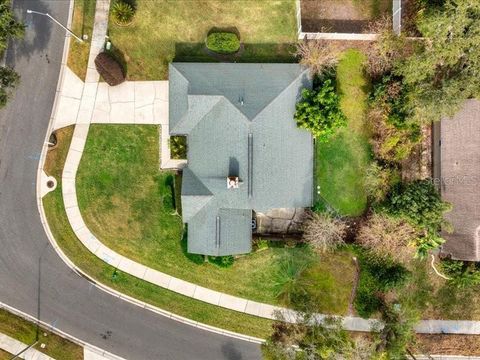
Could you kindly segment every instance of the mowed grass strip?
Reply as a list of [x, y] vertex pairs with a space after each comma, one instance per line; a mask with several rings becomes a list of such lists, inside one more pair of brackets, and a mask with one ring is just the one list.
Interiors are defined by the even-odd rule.
[[320, 196], [342, 215], [353, 216], [361, 215], [367, 209], [367, 197], [364, 185], [365, 171], [370, 159], [369, 135], [365, 118], [368, 93], [370, 84], [363, 71], [364, 55], [357, 50], [348, 50], [342, 57], [337, 67], [337, 86], [341, 99], [341, 108], [348, 120], [347, 127], [342, 129], [327, 143], [316, 143], [316, 182], [320, 187]]
[[75, 0], [71, 28], [74, 33], [81, 38], [85, 34], [89, 38], [82, 43], [72, 37], [70, 40], [70, 46], [67, 64], [70, 69], [81, 79], [84, 80], [86, 75], [87, 66], [93, 28], [96, 0]]
[[130, 80], [159, 80], [168, 78], [168, 64], [174, 60], [187, 61], [218, 61], [205, 53], [205, 40], [209, 31], [213, 28], [236, 28], [240, 35], [240, 41], [245, 44], [244, 48], [235, 60], [246, 62], [268, 62], [293, 61], [292, 45], [296, 40], [295, 0], [253, 0], [245, 1], [199, 0], [194, 1], [186, 0], [156, 0], [154, 1], [138, 1], [134, 23], [127, 27], [119, 26], [110, 18], [109, 35], [117, 54], [126, 65], [127, 75]]
[[[182, 220], [173, 207], [173, 172], [159, 170], [158, 130], [156, 126], [109, 125], [92, 125], [77, 176], [77, 194], [84, 219], [91, 231], [108, 247], [143, 264], [184, 280], [233, 295], [262, 302], [283, 305], [277, 298], [275, 278], [280, 270], [281, 259], [288, 255], [302, 255], [305, 249], [271, 245], [268, 249], [237, 258], [232, 267], [223, 268], [205, 261], [202, 255], [186, 254], [186, 241], [183, 237]], [[346, 311], [351, 285], [340, 286], [345, 292], [332, 291], [339, 285], [331, 281], [338, 267], [344, 260], [342, 254], [332, 254], [328, 261], [320, 261], [318, 271], [313, 270], [312, 275], [320, 282], [324, 281], [324, 297], [326, 306], [321, 309], [329, 313], [342, 313]]]
[[[38, 333], [38, 343], [33, 347], [55, 359], [70, 360], [83, 360], [83, 347], [74, 343], [40, 327]], [[27, 345], [35, 344], [37, 331], [37, 325], [11, 313], [3, 309], [0, 309], [0, 333], [7, 335]], [[0, 351], [0, 359], [12, 359], [9, 357]], [[42, 343], [46, 345], [43, 349], [40, 346]]]

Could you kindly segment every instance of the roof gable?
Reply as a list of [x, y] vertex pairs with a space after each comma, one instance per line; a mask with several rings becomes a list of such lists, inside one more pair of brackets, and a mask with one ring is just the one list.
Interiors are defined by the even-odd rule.
[[170, 67], [176, 75], [181, 74], [188, 82], [188, 95], [221, 95], [227, 99], [250, 120], [251, 120], [270, 103], [305, 70], [296, 64], [242, 64], [220, 63], [198, 63], [194, 66], [190, 63], [173, 63]]

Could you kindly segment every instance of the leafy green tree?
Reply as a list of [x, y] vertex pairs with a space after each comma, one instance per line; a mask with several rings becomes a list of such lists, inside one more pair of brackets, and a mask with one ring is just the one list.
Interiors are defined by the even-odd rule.
[[8, 44], [8, 40], [11, 38], [20, 38], [23, 36], [25, 28], [23, 24], [16, 20], [11, 7], [11, 1], [7, 0], [0, 0], [0, 53], [4, 51]]
[[406, 184], [402, 184], [396, 187], [390, 195], [385, 204], [385, 210], [392, 215], [405, 219], [412, 225], [424, 233], [417, 240], [417, 255], [421, 257], [426, 256], [429, 250], [434, 249], [441, 245], [445, 241], [437, 233], [443, 228], [450, 231], [450, 224], [444, 220], [444, 213], [452, 208], [450, 205], [442, 200], [438, 192], [433, 184], [430, 180], [419, 180]]
[[443, 5], [427, 7], [417, 22], [417, 26], [425, 39], [419, 42], [416, 51], [404, 60], [398, 62], [395, 72], [403, 78], [404, 85], [408, 87], [408, 106], [413, 112], [410, 117], [417, 123], [427, 123], [438, 120], [443, 116], [450, 116], [454, 114], [466, 99], [480, 95], [480, 31], [480, 2], [468, 0], [445, 0]]
[[[16, 20], [11, 7], [11, 2], [8, 0], [0, 0], [0, 56], [3, 54], [7, 47], [10, 38], [21, 38], [24, 33], [24, 25]], [[0, 108], [5, 106], [12, 91], [19, 81], [19, 76], [11, 67], [0, 67]]]
[[297, 105], [294, 117], [298, 127], [309, 130], [318, 141], [325, 142], [335, 133], [337, 129], [346, 125], [346, 118], [340, 108], [339, 95], [336, 93], [335, 84], [332, 77], [328, 77], [322, 80], [321, 84], [312, 90], [306, 89], [302, 90], [302, 100]]
[[19, 76], [12, 68], [8, 67], [0, 67], [0, 108], [5, 106], [10, 95], [12, 91], [19, 81]]

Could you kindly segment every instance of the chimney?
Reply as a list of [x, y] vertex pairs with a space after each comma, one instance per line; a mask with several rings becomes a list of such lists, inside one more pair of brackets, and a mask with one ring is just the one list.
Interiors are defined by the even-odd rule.
[[227, 179], [227, 189], [238, 189], [239, 187], [239, 177], [237, 176], [228, 176]]

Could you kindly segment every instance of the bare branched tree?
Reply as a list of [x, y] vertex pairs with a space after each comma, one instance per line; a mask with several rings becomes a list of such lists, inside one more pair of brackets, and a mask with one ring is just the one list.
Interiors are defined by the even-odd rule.
[[305, 39], [298, 43], [294, 55], [298, 57], [301, 64], [309, 68], [312, 74], [313, 75], [317, 75], [334, 66], [338, 60], [338, 51], [325, 40]]
[[343, 245], [347, 226], [342, 220], [336, 219], [325, 213], [317, 214], [319, 213], [311, 213], [308, 218], [304, 226], [304, 240], [311, 245], [314, 250], [319, 253], [324, 253], [335, 250], [338, 246]]
[[357, 235], [357, 242], [363, 246], [369, 249], [377, 255], [384, 258], [390, 257], [399, 262], [406, 263], [414, 257], [415, 251], [413, 244], [417, 234], [415, 229], [403, 220], [396, 219], [380, 214], [374, 213], [360, 229]]

